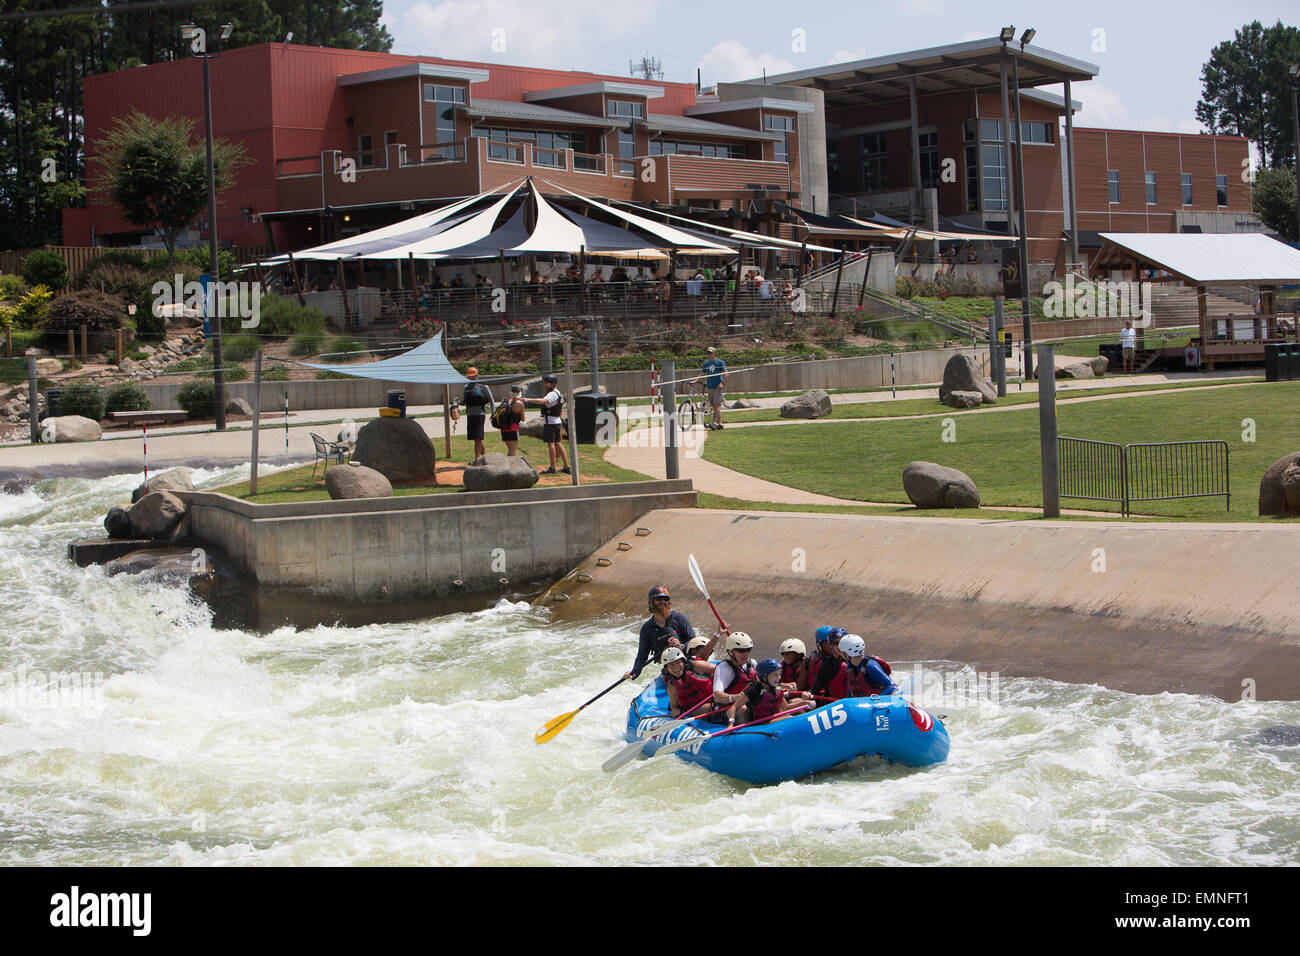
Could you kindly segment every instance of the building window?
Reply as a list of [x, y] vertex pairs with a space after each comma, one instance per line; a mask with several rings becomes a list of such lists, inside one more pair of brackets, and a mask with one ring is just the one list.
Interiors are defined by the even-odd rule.
[[1228, 204], [1227, 175], [1218, 175], [1216, 178], [1216, 197], [1217, 205], [1225, 208]]
[[1154, 172], [1146, 171], [1145, 176], [1146, 204], [1153, 205], [1157, 204], [1157, 186], [1156, 175]]
[[447, 148], [433, 150], [434, 156], [439, 159], [455, 159], [453, 144], [456, 140], [456, 128], [455, 109], [457, 105], [464, 105], [466, 101], [466, 88], [431, 84], [425, 84], [425, 101], [435, 104], [436, 134], [435, 142], [439, 144], [447, 144]]
[[607, 114], [612, 117], [644, 119], [644, 104], [640, 102], [611, 100], [607, 102]]
[[861, 148], [862, 152], [863, 190], [870, 191], [888, 188], [889, 184], [887, 146], [885, 133], [868, 133], [862, 135]]
[[838, 142], [827, 142], [827, 165], [828, 189], [830, 193], [838, 193], [842, 191], [840, 183], [839, 170]]
[[781, 139], [775, 142], [774, 157], [775, 162], [789, 163], [789, 133], [795, 129], [794, 119], [791, 117], [764, 115], [764, 129], [771, 132], [781, 133]]
[[686, 141], [668, 140], [662, 138], [649, 141], [649, 155], [673, 154], [699, 156], [709, 158], [744, 159], [744, 147], [738, 144], [710, 144]]
[[938, 152], [938, 140], [937, 131], [932, 129], [918, 132], [920, 155], [921, 188], [936, 188], [939, 184], [939, 172], [940, 168]]
[[374, 166], [373, 140], [372, 136], [367, 134], [358, 136], [358, 163], [359, 167], [364, 168]]
[[1005, 151], [1003, 145], [984, 143], [980, 148], [985, 210], [1007, 210], [1008, 206], [1006, 191], [1007, 180], [1006, 175]]
[[[1023, 142], [1031, 144], [1053, 144], [1052, 122], [1034, 121], [1022, 121], [1020, 125], [1023, 132]], [[980, 140], [984, 142], [1001, 142], [1003, 138], [1003, 128], [1001, 120], [983, 119], [979, 121]], [[1011, 128], [1010, 142], [1016, 143], [1015, 126]]]
[[979, 180], [978, 147], [968, 144], [964, 149], [966, 184], [966, 208], [968, 212], [979, 210]]
[[1108, 199], [1109, 203], [1116, 204], [1120, 203], [1120, 175], [1118, 170], [1107, 170]]
[[1191, 174], [1182, 173], [1181, 176], [1182, 202], [1185, 205], [1193, 205], [1193, 193], [1192, 178]]
[[1023, 132], [1023, 141], [1028, 144], [1034, 143], [1043, 144], [1051, 144], [1053, 140], [1051, 130], [1053, 125], [1049, 122], [1025, 121], [1021, 125]]

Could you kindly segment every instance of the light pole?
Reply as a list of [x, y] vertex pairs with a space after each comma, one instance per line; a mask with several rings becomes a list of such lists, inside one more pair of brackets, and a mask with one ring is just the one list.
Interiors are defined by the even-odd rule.
[[[1018, 61], [1019, 52], [1007, 49], [1008, 31], [1004, 29], [1001, 35], [1004, 50], [1011, 55], [1014, 114], [1015, 148], [1014, 154], [1019, 236], [1019, 265], [1022, 303], [1022, 330], [1026, 360], [1026, 375], [1033, 377], [1033, 360], [1027, 238], [1027, 226], [1023, 166], [1023, 138], [1024, 132], [1021, 114]], [[1036, 30], [1028, 27], [1020, 38], [1020, 53], [1036, 34]]]
[[[212, 115], [209, 61], [212, 55], [206, 51], [206, 31], [191, 24], [181, 27], [181, 38], [189, 42], [192, 55], [200, 57], [203, 62], [203, 78], [208, 192], [209, 244], [210, 259], [209, 288], [214, 288], [219, 276], [217, 212], [213, 147]], [[208, 314], [212, 336], [214, 375], [214, 409], [216, 430], [224, 430], [226, 426], [225, 409], [225, 377], [223, 361], [221, 323], [219, 315]], [[221, 26], [219, 36], [221, 42], [230, 38], [233, 28], [229, 23]], [[218, 298], [211, 292], [207, 297], [208, 313], [222, 311], [210, 307]]]
[[1293, 125], [1295, 149], [1293, 159], [1293, 175], [1296, 185], [1297, 243], [1300, 247], [1300, 65], [1293, 64], [1289, 68], [1289, 73], [1292, 79], [1293, 117]]

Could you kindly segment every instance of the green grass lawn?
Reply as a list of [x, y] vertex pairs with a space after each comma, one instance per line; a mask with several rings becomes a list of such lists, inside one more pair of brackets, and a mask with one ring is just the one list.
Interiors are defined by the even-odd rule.
[[[931, 414], [944, 416], [953, 415], [968, 415], [978, 409], [953, 409], [942, 405], [935, 397], [877, 402], [835, 404], [830, 417], [847, 419], [854, 418], [888, 418]], [[1200, 388], [1222, 384], [1214, 381], [1140, 385], [1119, 385], [1105, 388], [1087, 387], [1086, 380], [1069, 383], [1057, 381], [1058, 399], [1173, 389]], [[779, 408], [737, 411], [724, 411], [724, 422], [776, 421], [780, 419]], [[1037, 391], [1020, 391], [1009, 381], [1007, 396], [998, 399], [998, 406], [1037, 404], [1038, 396]], [[1263, 381], [1262, 377], [1243, 381]]]
[[[737, 471], [796, 488], [852, 500], [908, 503], [901, 482], [902, 469], [912, 460], [929, 460], [964, 471], [977, 483], [985, 506], [1041, 506], [1038, 417], [1032, 404], [1008, 413], [954, 416], [953, 441], [945, 441], [945, 417], [726, 430], [712, 435], [702, 451], [706, 459]], [[1226, 514], [1222, 497], [1135, 504], [1137, 514], [1197, 521], [1255, 521], [1259, 481], [1265, 469], [1281, 456], [1300, 449], [1300, 383], [1284, 382], [1057, 406], [1059, 435], [1123, 443], [1217, 439], [1229, 443], [1232, 510]], [[1106, 503], [1062, 498], [1062, 508], [1119, 511]], [[1254, 420], [1255, 442], [1243, 441], [1244, 419]]]
[[[259, 474], [258, 494], [250, 496], [248, 480], [212, 490], [261, 504], [303, 501], [330, 500], [325, 487], [322, 466], [316, 466], [314, 478], [311, 464], [270, 474]], [[614, 482], [651, 480], [647, 476], [612, 465], [603, 459], [604, 448], [593, 445], [577, 445], [580, 479], [584, 484], [589, 481]], [[439, 471], [450, 462], [461, 469], [472, 459], [473, 444], [465, 437], [463, 421], [459, 426], [459, 433], [452, 436], [452, 454], [450, 458], [443, 458], [444, 444], [440, 433], [432, 436], [437, 454]], [[518, 452], [540, 471], [548, 466], [548, 454], [545, 444], [536, 438], [521, 437]], [[457, 485], [417, 485], [394, 487], [394, 496], [462, 492], [464, 487]], [[486, 442], [487, 452], [505, 452], [505, 445], [489, 426]], [[569, 475], [547, 476], [547, 481], [568, 486]]]

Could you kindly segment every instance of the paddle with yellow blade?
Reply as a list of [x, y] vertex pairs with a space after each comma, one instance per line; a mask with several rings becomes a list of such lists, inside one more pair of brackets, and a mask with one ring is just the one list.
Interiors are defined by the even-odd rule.
[[553, 719], [538, 729], [534, 734], [535, 743], [539, 744], [549, 741], [566, 728], [579, 712], [621, 684], [628, 679], [625, 675], [575, 710], [561, 715]]

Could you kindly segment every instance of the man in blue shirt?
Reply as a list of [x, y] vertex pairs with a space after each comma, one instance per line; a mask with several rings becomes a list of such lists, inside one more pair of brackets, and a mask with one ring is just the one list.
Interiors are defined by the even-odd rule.
[[713, 410], [713, 421], [704, 425], [708, 429], [720, 429], [724, 427], [721, 421], [721, 409], [723, 401], [723, 383], [727, 380], [726, 363], [717, 357], [715, 346], [707, 349], [708, 357], [702, 367], [702, 372], [706, 377], [705, 385], [708, 397]]

